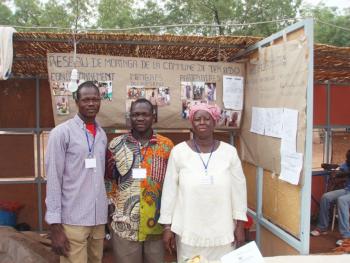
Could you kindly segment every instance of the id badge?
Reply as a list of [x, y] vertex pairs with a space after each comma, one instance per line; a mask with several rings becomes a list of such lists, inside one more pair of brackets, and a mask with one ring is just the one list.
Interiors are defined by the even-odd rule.
[[88, 169], [92, 168], [96, 168], [96, 158], [88, 158], [86, 159], [85, 160], [85, 168]]
[[132, 175], [133, 179], [145, 179], [147, 174], [147, 172], [145, 168], [133, 168], [132, 171]]
[[203, 176], [201, 176], [200, 180], [200, 184], [203, 185], [213, 185], [213, 176], [207, 175]]

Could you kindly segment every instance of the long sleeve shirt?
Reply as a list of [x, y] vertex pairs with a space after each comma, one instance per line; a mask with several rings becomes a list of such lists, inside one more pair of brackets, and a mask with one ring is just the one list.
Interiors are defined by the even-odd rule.
[[[73, 225], [88, 226], [103, 224], [107, 223], [107, 198], [104, 183], [105, 161], [107, 142], [106, 134], [100, 126], [96, 123], [96, 133], [95, 137], [87, 130], [83, 122], [77, 114], [75, 117], [59, 125], [51, 131], [48, 142], [45, 161], [47, 184], [46, 204], [47, 208], [45, 218], [48, 224], [60, 223]], [[86, 168], [85, 160], [92, 157], [96, 159], [96, 168]]]
[[[212, 153], [201, 154], [192, 150], [185, 141], [175, 146], [170, 155], [164, 183], [159, 223], [164, 224], [171, 224], [171, 230], [175, 233], [180, 236], [182, 243], [193, 246], [200, 246], [207, 247], [225, 245], [231, 243], [234, 239], [234, 220], [240, 220], [247, 221], [246, 213], [247, 211], [246, 180], [235, 148], [227, 143], [221, 142], [218, 148]], [[208, 165], [206, 173], [202, 160]], [[209, 176], [212, 180], [203, 180]]]

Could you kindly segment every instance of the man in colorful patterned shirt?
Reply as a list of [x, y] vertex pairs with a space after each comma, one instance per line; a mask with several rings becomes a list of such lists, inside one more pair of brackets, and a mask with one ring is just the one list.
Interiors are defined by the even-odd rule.
[[127, 134], [116, 137], [109, 144], [107, 152], [106, 185], [108, 196], [111, 204], [115, 206], [115, 210], [111, 215], [111, 221], [113, 248], [116, 262], [121, 263], [157, 263], [163, 262], [164, 250], [161, 238], [163, 229], [161, 225], [157, 223], [160, 213], [161, 192], [169, 155], [173, 145], [172, 141], [163, 136], [153, 133], [152, 124], [154, 119], [153, 106], [151, 102], [145, 99], [139, 99], [132, 103], [130, 111], [131, 131]]

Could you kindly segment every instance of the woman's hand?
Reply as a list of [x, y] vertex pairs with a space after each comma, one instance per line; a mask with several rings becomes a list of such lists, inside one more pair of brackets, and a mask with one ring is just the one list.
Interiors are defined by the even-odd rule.
[[175, 234], [171, 231], [170, 226], [165, 226], [163, 233], [163, 241], [165, 249], [172, 255], [173, 253], [176, 249], [176, 247]]
[[236, 225], [234, 232], [235, 242], [236, 248], [238, 248], [243, 245], [245, 244], [245, 237], [244, 226], [245, 222], [240, 220], [237, 220]]
[[65, 233], [62, 225], [60, 224], [51, 224], [50, 227], [52, 245], [51, 246], [53, 251], [58, 255], [67, 257], [70, 250], [70, 246], [69, 241]]

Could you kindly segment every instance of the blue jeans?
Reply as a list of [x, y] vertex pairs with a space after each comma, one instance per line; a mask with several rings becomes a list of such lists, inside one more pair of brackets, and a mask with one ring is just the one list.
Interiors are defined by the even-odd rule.
[[327, 230], [329, 223], [329, 214], [330, 204], [336, 200], [337, 200], [338, 216], [338, 221], [339, 231], [343, 238], [350, 238], [349, 219], [350, 197], [350, 192], [344, 189], [340, 189], [342, 190], [337, 190], [325, 193], [321, 198], [320, 207], [319, 221], [317, 226], [322, 230]]

